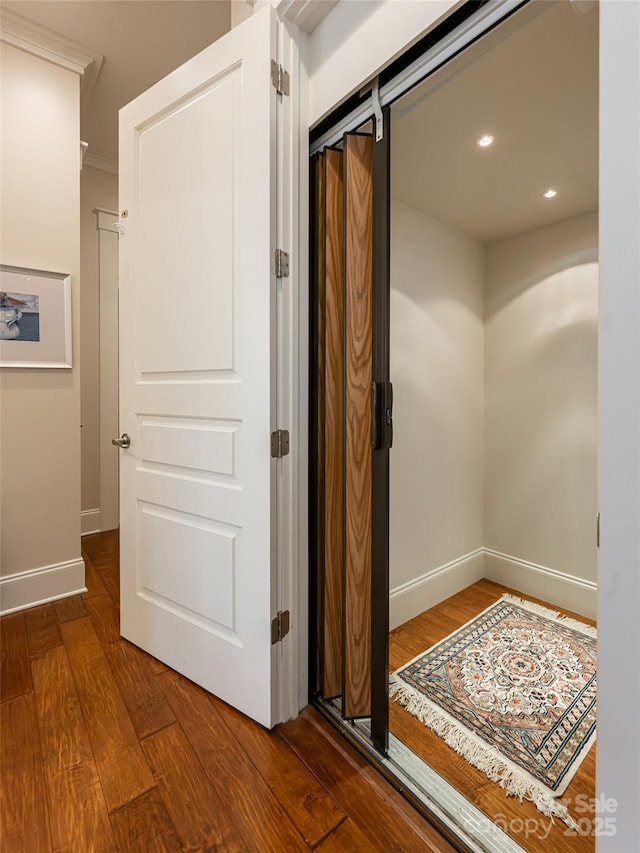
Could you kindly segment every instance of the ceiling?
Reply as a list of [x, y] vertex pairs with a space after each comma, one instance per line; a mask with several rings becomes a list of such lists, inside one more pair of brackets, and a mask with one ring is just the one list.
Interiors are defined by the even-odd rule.
[[[400, 201], [484, 241], [496, 240], [598, 209], [598, 9], [579, 15], [568, 1], [536, 0], [450, 63], [397, 103], [392, 110], [392, 195]], [[481, 149], [475, 142], [486, 133], [495, 137], [493, 145]], [[551, 187], [557, 190], [556, 198], [544, 199], [542, 193]]]
[[88, 153], [116, 161], [117, 157], [117, 117], [119, 109], [139, 94], [228, 31], [231, 23], [231, 0], [54, 0], [2, 0], [2, 13], [7, 10], [55, 33], [63, 39], [104, 57], [95, 85], [88, 100], [84, 98], [81, 109], [81, 139], [88, 143]]
[[[568, 0], [535, 0], [400, 101], [392, 109], [392, 195], [402, 202], [487, 242], [597, 209], [598, 167], [598, 10], [580, 16]], [[89, 154], [117, 161], [117, 115], [119, 108], [230, 29], [231, 0], [3, 0], [2, 8], [104, 57], [95, 86], [81, 107], [81, 138], [89, 144]], [[479, 149], [475, 141], [487, 132], [496, 138], [490, 148]], [[558, 195], [549, 201], [541, 196], [550, 187], [557, 189]], [[317, 4], [323, 14], [335, 4], [326, 0]]]

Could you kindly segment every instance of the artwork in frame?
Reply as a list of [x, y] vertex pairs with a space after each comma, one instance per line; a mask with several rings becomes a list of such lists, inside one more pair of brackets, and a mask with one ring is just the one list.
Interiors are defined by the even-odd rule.
[[41, 368], [72, 368], [71, 317], [71, 280], [68, 274], [0, 265], [0, 367]]

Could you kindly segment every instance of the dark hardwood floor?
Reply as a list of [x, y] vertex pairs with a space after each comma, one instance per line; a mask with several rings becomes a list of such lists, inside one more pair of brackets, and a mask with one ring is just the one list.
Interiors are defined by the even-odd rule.
[[[390, 701], [390, 731], [517, 841], [523, 847], [532, 853], [594, 853], [595, 839], [589, 830], [595, 818], [593, 811], [586, 811], [585, 807], [595, 802], [595, 764], [596, 746], [592, 747], [561, 800], [565, 803], [581, 827], [581, 833], [576, 834], [557, 818], [553, 820], [542, 815], [533, 803], [506, 796], [503, 790], [449, 747], [444, 741], [398, 703]], [[560, 609], [548, 603], [486, 580], [481, 580], [390, 632], [390, 669], [395, 670], [449, 635], [499, 599], [505, 591], [556, 610]], [[568, 611], [562, 612], [592, 626], [594, 621]]]
[[453, 848], [318, 714], [308, 707], [298, 718], [269, 732], [119, 637], [118, 620], [119, 575], [117, 534], [109, 533], [84, 538], [87, 593], [3, 617], [0, 622], [2, 644], [0, 773], [2, 786], [0, 840], [3, 853], [39, 853], [43, 851], [250, 851], [319, 851], [323, 853], [365, 853], [371, 851], [431, 851], [452, 853]]

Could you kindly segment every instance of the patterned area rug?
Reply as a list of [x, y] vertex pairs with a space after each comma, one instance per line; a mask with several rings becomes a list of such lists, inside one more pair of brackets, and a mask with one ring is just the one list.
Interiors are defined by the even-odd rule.
[[390, 695], [444, 739], [454, 750], [504, 788], [508, 795], [531, 800], [546, 816], [558, 816], [570, 826], [575, 825], [566, 807], [555, 799], [563, 794], [595, 739], [596, 709], [596, 629], [530, 602], [507, 595], [451, 635], [390, 675]]

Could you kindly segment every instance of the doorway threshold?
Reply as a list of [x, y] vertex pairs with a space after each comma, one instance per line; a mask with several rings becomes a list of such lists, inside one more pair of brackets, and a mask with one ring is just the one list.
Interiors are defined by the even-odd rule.
[[316, 700], [315, 705], [383, 774], [418, 810], [464, 853], [527, 853], [524, 849], [487, 816], [390, 732], [388, 752], [386, 756], [375, 750], [370, 735], [370, 720], [366, 718], [351, 721], [342, 719], [339, 700]]

